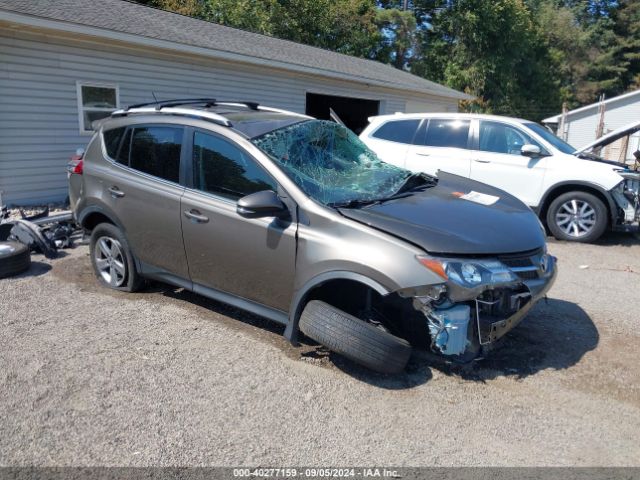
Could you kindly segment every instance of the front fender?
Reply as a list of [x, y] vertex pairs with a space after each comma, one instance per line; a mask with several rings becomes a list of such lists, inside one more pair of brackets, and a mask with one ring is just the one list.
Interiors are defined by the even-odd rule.
[[317, 287], [328, 281], [341, 279], [355, 281], [366, 285], [374, 290], [382, 296], [388, 295], [391, 291], [389, 288], [366, 276], [358, 273], [347, 271], [329, 271], [318, 275], [309, 280], [300, 288], [296, 291], [292, 300], [289, 315], [289, 320], [284, 335], [293, 345], [297, 344], [298, 322], [307, 298], [310, 292]]
[[611, 223], [615, 226], [616, 218], [617, 206], [610, 191], [608, 191], [600, 185], [584, 181], [565, 181], [556, 183], [547, 189], [542, 198], [538, 208], [533, 210], [539, 215], [542, 215], [548, 206], [549, 199], [555, 196], [555, 193], [559, 190], [565, 190], [570, 187], [577, 187], [574, 189], [581, 190], [589, 189], [599, 193], [602, 197], [606, 199], [607, 205], [611, 214]]

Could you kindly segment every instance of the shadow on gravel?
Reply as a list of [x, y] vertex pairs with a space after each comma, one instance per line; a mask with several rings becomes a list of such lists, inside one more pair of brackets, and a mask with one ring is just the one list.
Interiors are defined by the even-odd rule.
[[307, 338], [303, 335], [299, 335], [299, 347], [290, 346], [289, 342], [282, 337], [285, 327], [274, 322], [191, 292], [157, 283], [148, 286], [144, 291], [150, 293], [159, 293], [166, 297], [181, 301], [188, 305], [204, 308], [228, 318], [239, 328], [248, 325], [260, 330], [253, 332], [277, 345], [291, 358], [326, 368], [332, 365], [346, 374], [358, 380], [383, 389], [396, 390], [412, 388], [425, 383], [432, 377], [429, 365], [422, 362], [420, 358], [412, 357], [405, 371], [397, 375], [390, 375], [378, 374], [362, 367], [328, 350], [321, 345]]
[[37, 261], [32, 261], [29, 269], [24, 272], [20, 274], [15, 276], [14, 278], [23, 278], [39, 276], [45, 274], [50, 271], [52, 267], [49, 264]]
[[547, 302], [541, 301], [517, 327], [504, 337], [502, 345], [485, 358], [467, 366], [459, 366], [442, 364], [433, 366], [447, 375], [456, 375], [469, 380], [484, 381], [503, 376], [510, 376], [521, 379], [547, 369], [560, 370], [569, 368], [577, 364], [587, 352], [595, 349], [599, 341], [599, 334], [593, 322], [587, 313], [575, 303], [550, 298]]
[[412, 357], [405, 371], [398, 375], [385, 375], [372, 372], [328, 350], [324, 347], [300, 334], [298, 339], [300, 347], [292, 347], [287, 340], [282, 337], [285, 327], [262, 317], [249, 313], [185, 290], [175, 288], [155, 282], [144, 290], [149, 293], [159, 293], [167, 297], [184, 302], [188, 305], [204, 308], [230, 319], [236, 328], [241, 328], [248, 325], [256, 328], [255, 334], [278, 345], [291, 358], [322, 367], [329, 367], [334, 366], [353, 378], [377, 387], [393, 390], [408, 389], [426, 383], [431, 377], [430, 366]]
[[401, 390], [413, 388], [426, 383], [432, 378], [431, 365], [423, 361], [420, 354], [414, 354], [409, 361], [408, 365], [402, 373], [394, 375], [387, 375], [374, 372], [358, 365], [338, 355], [331, 352], [326, 352], [334, 366], [346, 374], [360, 381], [379, 388], [390, 390]]
[[640, 245], [640, 234], [636, 233], [610, 232], [609, 233], [600, 238], [595, 244], [606, 246], [617, 246], [630, 247]]
[[[640, 233], [614, 232], [607, 232], [599, 239], [593, 245], [608, 246], [634, 247], [640, 245]], [[548, 236], [548, 243], [572, 244], [573, 242], [560, 241]]]
[[242, 323], [240, 324], [250, 325], [258, 328], [266, 332], [274, 333], [280, 335], [284, 333], [284, 326], [267, 319], [233, 307], [186, 290], [159, 283], [153, 283], [143, 291], [160, 293], [164, 296], [184, 302], [188, 305], [200, 307]]
[[[405, 371], [397, 375], [385, 375], [372, 372], [328, 351], [323, 347], [301, 336], [301, 347], [292, 347], [283, 336], [284, 326], [263, 318], [185, 290], [160, 283], [150, 283], [141, 293], [127, 294], [111, 291], [100, 286], [95, 278], [87, 256], [78, 261], [58, 263], [54, 269], [54, 274], [64, 280], [76, 283], [82, 291], [98, 292], [132, 300], [143, 298], [150, 300], [162, 298], [177, 301], [184, 307], [193, 309], [197, 314], [206, 316], [207, 312], [213, 313], [216, 321], [223, 321], [226, 325], [249, 333], [278, 347], [289, 358], [327, 368], [332, 366], [360, 381], [382, 389], [397, 390], [410, 389], [428, 382], [432, 377], [431, 369], [472, 381], [484, 381], [503, 376], [524, 378], [546, 369], [560, 370], [569, 368], [578, 363], [586, 353], [596, 348], [599, 341], [598, 331], [589, 316], [576, 304], [557, 299], [539, 302], [524, 320], [503, 339], [503, 344], [485, 359], [463, 366], [444, 363], [441, 357], [415, 349]], [[23, 275], [35, 274], [40, 268], [51, 268], [46, 264], [40, 264], [34, 271]]]

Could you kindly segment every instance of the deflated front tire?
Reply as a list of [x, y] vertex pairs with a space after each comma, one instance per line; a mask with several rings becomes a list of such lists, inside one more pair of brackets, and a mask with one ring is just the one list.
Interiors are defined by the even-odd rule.
[[322, 344], [330, 350], [374, 371], [392, 374], [401, 372], [405, 368], [411, 353], [411, 345], [405, 340], [395, 336], [375, 326], [321, 301], [312, 300], [306, 306], [300, 318], [299, 327], [302, 332], [310, 338]]

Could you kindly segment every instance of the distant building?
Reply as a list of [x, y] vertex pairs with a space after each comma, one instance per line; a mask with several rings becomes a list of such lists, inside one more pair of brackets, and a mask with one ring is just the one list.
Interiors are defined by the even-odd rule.
[[[564, 133], [559, 131], [562, 113], [543, 120], [543, 123], [554, 129], [558, 136], [565, 138], [573, 147], [580, 148], [596, 140], [596, 134], [601, 116], [599, 112], [600, 101], [568, 112], [565, 121]], [[632, 92], [608, 99], [603, 102], [605, 110], [602, 135], [636, 121], [640, 120], [640, 89]], [[604, 158], [620, 161], [633, 159], [633, 152], [640, 149], [640, 132], [636, 132], [627, 140], [621, 139], [604, 148], [601, 154]]]
[[330, 106], [355, 132], [362, 129], [371, 115], [399, 112], [455, 112], [459, 101], [473, 97], [381, 63], [219, 25], [121, 0], [42, 0], [36, 1], [0, 0], [0, 190], [8, 204], [23, 204], [65, 200], [67, 193], [65, 165], [77, 147], [86, 146], [91, 134], [91, 122], [108, 115], [114, 109], [131, 104], [162, 99], [193, 97], [251, 101], [328, 119]]

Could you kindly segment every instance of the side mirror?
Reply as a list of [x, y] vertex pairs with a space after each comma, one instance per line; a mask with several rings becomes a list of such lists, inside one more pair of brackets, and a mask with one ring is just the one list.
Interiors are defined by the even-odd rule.
[[237, 213], [246, 218], [280, 217], [288, 216], [289, 212], [285, 204], [279, 198], [276, 193], [270, 190], [265, 190], [248, 195], [241, 198], [237, 201]]
[[526, 144], [522, 146], [521, 151], [521, 155], [527, 157], [531, 158], [535, 158], [540, 157], [541, 152], [540, 147], [530, 144]]

